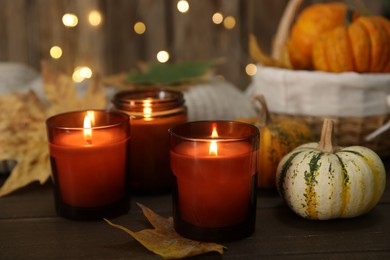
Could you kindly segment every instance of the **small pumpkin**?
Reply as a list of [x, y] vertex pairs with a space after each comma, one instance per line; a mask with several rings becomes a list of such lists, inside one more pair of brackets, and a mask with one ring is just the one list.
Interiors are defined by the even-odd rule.
[[244, 121], [256, 125], [260, 130], [259, 156], [258, 161], [258, 188], [275, 188], [275, 177], [278, 164], [282, 157], [296, 147], [307, 142], [312, 141], [312, 133], [309, 127], [301, 121], [293, 119], [274, 121], [271, 118], [264, 96], [262, 95], [254, 97], [261, 104], [261, 109], [258, 118], [242, 119], [239, 121]]
[[336, 3], [332, 2], [330, 3], [319, 3], [313, 4], [307, 7], [300, 13], [291, 29], [290, 36], [287, 42], [287, 47], [290, 61], [294, 69], [313, 69], [312, 58], [312, 48], [314, 43], [319, 36], [325, 32], [344, 24], [345, 20], [345, 13], [347, 9], [347, 5], [343, 3]]
[[277, 190], [290, 208], [296, 213], [304, 218], [324, 220], [329, 219], [355, 217], [367, 213], [378, 203], [385, 189], [386, 175], [383, 163], [377, 154], [368, 148], [361, 146], [339, 147], [335, 144], [333, 134], [333, 121], [325, 119], [319, 143], [309, 143], [298, 147], [284, 157], [279, 163], [276, 176]]
[[390, 72], [390, 21], [381, 16], [362, 16], [353, 21], [349, 12], [346, 13], [346, 25], [342, 25], [319, 36], [313, 45], [312, 54], [314, 68], [318, 70], [330, 72], [338, 72], [355, 71], [361, 73], [373, 73]]

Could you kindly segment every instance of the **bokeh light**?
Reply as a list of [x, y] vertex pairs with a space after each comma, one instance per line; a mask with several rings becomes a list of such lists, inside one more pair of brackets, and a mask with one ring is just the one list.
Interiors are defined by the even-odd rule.
[[233, 29], [235, 27], [236, 23], [236, 21], [234, 17], [232, 16], [227, 16], [224, 20], [224, 27], [227, 29]]
[[57, 46], [53, 46], [52, 48], [51, 46], [50, 52], [50, 56], [55, 59], [59, 59], [62, 55], [62, 51], [61, 47]]
[[212, 19], [213, 23], [216, 24], [221, 24], [223, 21], [223, 15], [221, 13], [217, 12], [213, 14]]
[[146, 25], [142, 22], [139, 22], [135, 23], [134, 27], [134, 31], [138, 34], [142, 34], [145, 33], [146, 29]]
[[252, 76], [254, 76], [257, 72], [257, 66], [255, 64], [251, 63], [249, 64], [247, 64], [246, 68], [245, 66], [245, 70], [247, 74], [247, 75]]
[[167, 51], [163, 50], [161, 52], [160, 50], [157, 54], [157, 59], [160, 63], [164, 63], [168, 61], [170, 57], [169, 53]]
[[89, 23], [93, 26], [99, 26], [102, 22], [102, 16], [100, 12], [96, 10], [94, 10], [89, 13], [88, 18]]
[[179, 2], [178, 0], [177, 7], [178, 11], [182, 13], [185, 13], [189, 11], [189, 3], [185, 0], [180, 0]]
[[92, 71], [89, 67], [83, 66], [77, 66], [74, 71], [72, 76], [73, 80], [73, 81], [77, 82], [81, 82], [85, 79], [93, 77], [92, 76]]
[[63, 15], [62, 20], [63, 24], [68, 27], [73, 27], [77, 26], [78, 22], [78, 18], [75, 14], [69, 13], [67, 13]]

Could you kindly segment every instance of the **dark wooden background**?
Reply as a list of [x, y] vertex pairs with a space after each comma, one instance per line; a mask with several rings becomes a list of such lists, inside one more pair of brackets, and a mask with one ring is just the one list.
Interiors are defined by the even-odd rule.
[[[253, 32], [258, 38], [263, 48], [268, 51], [279, 20], [288, 0], [188, 0], [191, 9], [185, 14], [178, 12], [176, 6], [178, 0], [49, 0], [0, 0], [0, 62], [6, 61], [19, 62], [29, 65], [39, 70], [41, 59], [50, 59], [49, 50], [54, 44], [63, 48], [63, 56], [55, 62], [57, 66], [68, 73], [72, 73], [75, 67], [81, 65], [88, 66], [95, 72], [106, 75], [122, 72], [135, 68], [139, 62], [156, 63], [156, 53], [162, 49], [168, 50], [171, 56], [170, 62], [217, 59], [222, 58], [224, 62], [216, 67], [216, 72], [243, 90], [251, 80], [246, 74], [244, 68], [250, 61], [247, 49], [248, 32]], [[233, 16], [236, 20], [236, 26], [231, 30], [212, 23], [211, 18], [215, 12], [220, 12], [225, 16]], [[98, 27], [93, 27], [88, 23], [87, 14], [93, 9], [101, 11], [104, 23]], [[60, 22], [64, 13], [75, 13], [79, 18], [79, 24], [73, 28], [67, 28]], [[373, 13], [382, 13], [385, 0], [362, 0]], [[146, 33], [138, 36], [132, 29], [136, 21], [143, 21], [147, 27]], [[305, 5], [318, 1], [305, 0]], [[359, 0], [349, 0], [354, 2]]]

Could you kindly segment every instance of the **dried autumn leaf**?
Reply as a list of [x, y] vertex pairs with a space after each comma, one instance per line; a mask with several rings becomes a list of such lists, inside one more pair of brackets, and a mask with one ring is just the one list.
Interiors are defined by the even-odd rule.
[[45, 95], [51, 106], [48, 107], [48, 114], [53, 115], [64, 112], [73, 110], [94, 109], [103, 109], [106, 105], [106, 98], [103, 86], [102, 86], [100, 77], [91, 78], [90, 84], [84, 97], [78, 97], [77, 90], [74, 85], [71, 77], [55, 69], [46, 62], [42, 62], [42, 75], [44, 83], [44, 87]]
[[42, 184], [48, 180], [51, 172], [50, 168], [48, 147], [46, 133], [45, 120], [52, 115], [73, 110], [90, 109], [103, 109], [106, 105], [106, 98], [103, 86], [98, 79], [92, 82], [87, 91], [85, 97], [77, 97], [77, 91], [70, 76], [54, 70], [48, 63], [42, 63], [42, 73], [45, 95], [47, 99], [47, 103], [39, 99], [35, 93], [31, 91], [26, 93], [12, 93], [8, 95], [0, 96], [0, 160], [15, 160], [17, 163], [10, 175], [0, 189], [0, 197], [8, 194], [33, 182], [38, 181]]
[[281, 55], [282, 60], [277, 60], [267, 55], [261, 48], [257, 41], [256, 37], [252, 34], [250, 34], [249, 37], [249, 52], [252, 59], [257, 62], [265, 66], [284, 68], [291, 68], [289, 61], [285, 55], [287, 54], [283, 51]]
[[14, 160], [18, 162], [12, 171], [11, 175], [2, 186], [0, 190], [0, 197], [7, 194], [34, 181], [39, 181], [41, 184], [47, 181], [50, 175], [48, 164], [49, 160], [48, 156], [46, 138], [45, 127], [43, 123], [45, 119], [45, 111], [44, 107], [36, 96], [32, 91], [24, 94], [16, 93], [0, 97], [0, 119], [1, 125], [0, 144], [0, 160]]
[[214, 251], [223, 254], [224, 249], [227, 249], [224, 246], [216, 243], [195, 241], [183, 237], [176, 233], [173, 226], [173, 222], [172, 218], [165, 218], [155, 213], [150, 209], [140, 203], [136, 203], [142, 210], [145, 216], [155, 229], [145, 229], [138, 232], [135, 232], [120, 225], [115, 224], [106, 219], [103, 219], [112, 226], [122, 230], [129, 234], [149, 250], [157, 254], [166, 259], [178, 259], [197, 255]]

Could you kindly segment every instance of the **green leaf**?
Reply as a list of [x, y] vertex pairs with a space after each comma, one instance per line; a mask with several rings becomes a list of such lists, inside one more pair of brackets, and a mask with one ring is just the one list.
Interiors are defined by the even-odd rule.
[[160, 85], [172, 85], [179, 84], [195, 80], [200, 78], [206, 74], [210, 70], [214, 63], [215, 62], [209, 61], [205, 62], [191, 62], [172, 64], [158, 64], [150, 65], [146, 71], [142, 72], [130, 73], [127, 78], [128, 82], [135, 84]]

